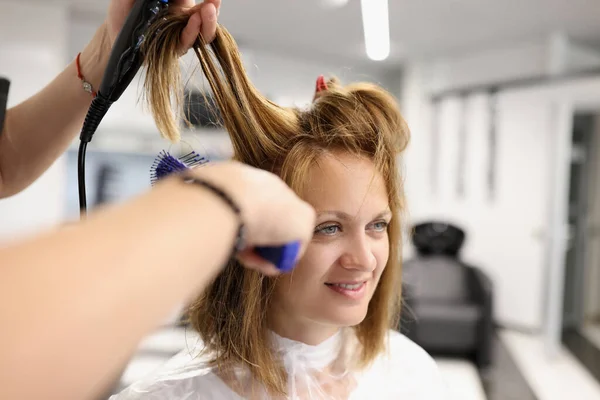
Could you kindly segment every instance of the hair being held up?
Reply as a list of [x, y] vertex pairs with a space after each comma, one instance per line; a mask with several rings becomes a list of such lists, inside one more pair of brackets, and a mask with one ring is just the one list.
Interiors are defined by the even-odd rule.
[[[276, 173], [301, 196], [307, 181], [308, 168], [319, 163], [319, 157], [328, 152], [342, 151], [371, 159], [385, 180], [393, 217], [388, 229], [390, 248], [389, 260], [369, 305], [367, 317], [354, 328], [362, 349], [358, 365], [366, 366], [385, 349], [385, 338], [389, 329], [397, 327], [399, 314], [400, 288], [401, 214], [404, 207], [402, 182], [398, 173], [397, 157], [407, 146], [410, 134], [393, 96], [379, 86], [369, 83], [360, 83], [343, 86], [334, 78], [325, 83], [326, 89], [318, 92], [312, 105], [307, 110], [282, 107], [270, 101], [257, 90], [248, 79], [235, 41], [223, 26], [218, 26], [215, 40], [208, 47], [200, 36], [193, 48], [209, 83], [234, 150], [234, 158], [244, 163]], [[231, 263], [191, 308], [191, 321], [219, 366], [241, 363], [246, 365], [257, 379], [270, 391], [284, 394], [286, 381], [281, 368], [270, 349], [267, 312], [275, 280]], [[180, 110], [183, 91], [177, 49], [178, 40], [189, 15], [168, 15], [154, 26], [145, 47], [147, 74], [145, 85], [147, 100], [161, 134], [173, 142], [179, 139], [178, 119], [173, 110]]]
[[[260, 94], [247, 78], [237, 46], [233, 38], [222, 26], [218, 26], [215, 40], [211, 43], [212, 55], [201, 36], [193, 47], [208, 81], [232, 141], [237, 158], [255, 167], [261, 167], [257, 160], [269, 159], [269, 155], [282, 151], [286, 139], [293, 135], [298, 122], [292, 110], [282, 108], [273, 103]], [[187, 22], [188, 15], [179, 15], [170, 17], [153, 27], [153, 40], [147, 42], [146, 53], [147, 75], [145, 85], [147, 92], [147, 99], [161, 134], [170, 141], [177, 141], [180, 136], [176, 116], [173, 112], [173, 108], [180, 110], [182, 92], [180, 70], [176, 44], [179, 36]], [[282, 133], [268, 140], [263, 140], [269, 131]], [[243, 132], [253, 132], [253, 135], [245, 136]], [[173, 94], [175, 105], [170, 101]]]

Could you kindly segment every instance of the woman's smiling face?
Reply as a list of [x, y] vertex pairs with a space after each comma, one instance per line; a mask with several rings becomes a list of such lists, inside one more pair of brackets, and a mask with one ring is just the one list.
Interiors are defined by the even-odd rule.
[[362, 322], [367, 313], [369, 303], [388, 260], [389, 246], [387, 227], [392, 217], [389, 207], [389, 199], [383, 178], [370, 160], [346, 153], [325, 153], [309, 171], [307, 189], [303, 196], [317, 211], [317, 220], [313, 238], [305, 254], [292, 273], [278, 278], [275, 291], [271, 319], [280, 333], [289, 329], [303, 329], [307, 325], [322, 325], [332, 332], [343, 326], [353, 326]]

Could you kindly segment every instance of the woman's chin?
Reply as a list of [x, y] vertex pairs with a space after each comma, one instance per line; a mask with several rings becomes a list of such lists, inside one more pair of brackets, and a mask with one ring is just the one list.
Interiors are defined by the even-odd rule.
[[366, 308], [363, 310], [334, 310], [330, 313], [326, 319], [328, 324], [337, 326], [342, 327], [350, 327], [358, 325], [365, 319], [367, 312]]

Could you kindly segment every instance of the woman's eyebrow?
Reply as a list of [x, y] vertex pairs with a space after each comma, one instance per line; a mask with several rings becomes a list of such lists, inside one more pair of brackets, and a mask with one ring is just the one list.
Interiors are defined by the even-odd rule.
[[342, 211], [332, 210], [323, 210], [325, 211], [320, 211], [316, 214], [319, 216], [326, 215], [331, 215], [339, 219], [346, 220], [352, 220], [354, 217], [349, 214]]
[[383, 211], [375, 216], [374, 219], [386, 218], [390, 218], [392, 217], [392, 213], [391, 210], [387, 209], [388, 210]]
[[[319, 217], [325, 215], [331, 215], [339, 219], [344, 220], [353, 220], [354, 216], [351, 215], [342, 211], [332, 210], [325, 210], [323, 211], [319, 211], [317, 214]], [[387, 209], [375, 215], [373, 219], [390, 218], [392, 215], [391, 210]]]

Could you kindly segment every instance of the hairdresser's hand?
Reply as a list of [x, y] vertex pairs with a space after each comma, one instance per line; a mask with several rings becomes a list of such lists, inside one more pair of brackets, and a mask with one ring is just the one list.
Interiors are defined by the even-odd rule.
[[[201, 33], [206, 42], [211, 42], [215, 38], [217, 23], [217, 18], [222, 0], [205, 0], [196, 5], [194, 0], [172, 0], [169, 7], [173, 8], [176, 7], [182, 11], [192, 13], [186, 28], [182, 33], [180, 44], [180, 51], [182, 54], [188, 51], [194, 43], [199, 33]], [[110, 47], [114, 43], [132, 7], [136, 0], [111, 0], [109, 7], [106, 24], [108, 32], [108, 36]]]
[[270, 275], [279, 274], [274, 266], [254, 254], [251, 250], [253, 246], [272, 246], [281, 245], [294, 241], [301, 241], [300, 256], [304, 253], [306, 246], [312, 237], [316, 215], [314, 209], [307, 203], [302, 200], [278, 177], [271, 173], [236, 162], [224, 162], [201, 167], [193, 171], [200, 176], [219, 185], [239, 204], [246, 227], [246, 237], [248, 250], [242, 252], [238, 257], [245, 266]]

